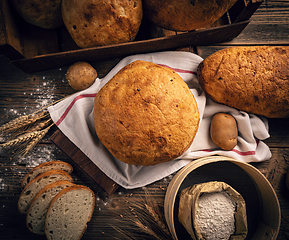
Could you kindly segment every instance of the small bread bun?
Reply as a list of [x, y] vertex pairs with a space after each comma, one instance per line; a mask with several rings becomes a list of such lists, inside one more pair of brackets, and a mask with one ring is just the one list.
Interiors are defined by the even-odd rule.
[[218, 113], [213, 116], [213, 117], [211, 121], [210, 129], [210, 133], [212, 141], [219, 147], [224, 150], [232, 150], [237, 144], [238, 130], [237, 123], [235, 119], [232, 115], [225, 113]]
[[85, 89], [91, 86], [94, 82], [97, 77], [97, 72], [89, 63], [81, 61], [78, 61], [70, 66], [67, 71], [66, 76], [66, 81], [67, 79], [69, 85], [75, 90], [80, 91]]

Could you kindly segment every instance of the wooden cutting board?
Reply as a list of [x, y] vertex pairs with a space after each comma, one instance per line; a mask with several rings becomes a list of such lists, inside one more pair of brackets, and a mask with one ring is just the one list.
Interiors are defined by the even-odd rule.
[[72, 161], [73, 167], [82, 172], [86, 175], [94, 182], [100, 186], [103, 190], [109, 194], [112, 194], [120, 186], [116, 183], [100, 170], [77, 146], [75, 146], [58, 128], [49, 139], [68, 156]]

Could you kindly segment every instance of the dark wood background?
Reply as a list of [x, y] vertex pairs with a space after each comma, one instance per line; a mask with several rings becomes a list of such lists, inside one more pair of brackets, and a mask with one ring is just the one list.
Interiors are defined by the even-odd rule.
[[[0, 55], [0, 121], [1, 125], [15, 118], [35, 111], [42, 107], [75, 92], [65, 82], [65, 75], [68, 65], [55, 69], [27, 74], [15, 67], [4, 55]], [[25, 216], [19, 214], [17, 210], [17, 201], [22, 189], [20, 183], [24, 175], [34, 166], [45, 161], [56, 160], [63, 160], [68, 162], [72, 161], [48, 139], [57, 128], [53, 127], [46, 136], [34, 149], [30, 154], [19, 160], [11, 159], [9, 155], [0, 149], [0, 239], [45, 239], [29, 232], [25, 225]], [[97, 197], [95, 210], [94, 214], [82, 239], [126, 239], [120, 232], [120, 229], [135, 231], [132, 222], [128, 221], [126, 225], [117, 225], [119, 218], [123, 218], [122, 214], [116, 215], [119, 211], [121, 202], [134, 200], [143, 197], [148, 190], [150, 195], [154, 197], [154, 201], [159, 203], [161, 211], [166, 189], [173, 175], [167, 177], [146, 187], [132, 190], [127, 190], [120, 187], [111, 196], [107, 196], [105, 192], [88, 179], [86, 175], [76, 170], [73, 175], [75, 182], [89, 186], [95, 191]], [[249, 24], [238, 37], [229, 42], [211, 46], [193, 47], [187, 48], [204, 58], [220, 49], [231, 46], [256, 45], [289, 45], [289, 1], [265, 1], [253, 15]], [[269, 130], [271, 137], [264, 142], [269, 145], [273, 155], [271, 159], [264, 162], [251, 164], [262, 172], [270, 182], [276, 191], [281, 207], [281, 225], [278, 240], [289, 239], [289, 191], [285, 185], [286, 173], [289, 168], [289, 119], [269, 119]], [[117, 58], [104, 61], [91, 62], [98, 72], [100, 78], [105, 76], [121, 59]], [[149, 236], [144, 234], [142, 239], [149, 239]], [[0, 138], [1, 143], [6, 139]], [[138, 234], [142, 232], [137, 229]]]

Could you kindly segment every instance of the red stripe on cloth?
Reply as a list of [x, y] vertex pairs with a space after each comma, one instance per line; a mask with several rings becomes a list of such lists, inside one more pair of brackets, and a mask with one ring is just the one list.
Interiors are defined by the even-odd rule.
[[[242, 152], [238, 150], [234, 149], [231, 149], [233, 150], [229, 150], [236, 153], [242, 156], [255, 155], [255, 151], [250, 151]], [[207, 152], [211, 152], [215, 151], [220, 150], [222, 149], [217, 149], [218, 148], [214, 149], [205, 149], [200, 151]]]
[[59, 119], [55, 124], [57, 125], [55, 126], [59, 126], [60, 124], [65, 118], [68, 114], [69, 112], [72, 108], [76, 101], [77, 101], [84, 98], [91, 97], [95, 97], [96, 95], [96, 93], [92, 94], [87, 94], [79, 95], [73, 99], [73, 100], [69, 105], [65, 111]]
[[162, 64], [157, 64], [161, 66], [167, 67], [179, 73], [187, 73], [197, 75], [197, 73], [193, 71], [181, 69], [173, 68], [169, 66]]
[[[256, 151], [250, 151], [242, 152], [238, 150], [234, 149], [230, 150], [242, 156], [255, 155]], [[213, 148], [215, 149], [205, 149], [200, 151], [208, 152], [212, 152], [218, 150], [222, 150], [218, 148]], [[260, 140], [258, 139], [256, 139], [256, 144], [257, 144], [256, 148], [257, 148], [260, 142]]]

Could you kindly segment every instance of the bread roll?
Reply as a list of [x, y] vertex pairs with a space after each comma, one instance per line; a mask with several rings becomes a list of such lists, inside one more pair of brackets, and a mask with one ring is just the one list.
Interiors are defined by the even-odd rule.
[[129, 164], [140, 165], [153, 165], [175, 159], [184, 153], [192, 143], [198, 128], [199, 120], [199, 114], [197, 104], [193, 95], [187, 85], [179, 75], [171, 69], [149, 62], [138, 60], [128, 65], [122, 69], [100, 90], [96, 96], [94, 104], [94, 120], [96, 132], [100, 140], [113, 156], [122, 161]]
[[208, 96], [215, 101], [246, 112], [265, 116], [269, 118], [285, 118], [289, 117], [289, 46], [250, 46], [248, 47], [232, 47], [221, 50], [214, 53], [202, 61], [198, 68], [198, 79], [201, 86]]
[[190, 31], [196, 29], [201, 28], [213, 23], [217, 20], [231, 8], [238, 0], [205, 0], [207, 1], [199, 0], [143, 0], [143, 6], [144, 16], [149, 20], [155, 24], [155, 25], [166, 29], [178, 31]]
[[64, 23], [71, 36], [79, 47], [84, 48], [108, 45], [128, 42], [134, 40], [138, 32], [142, 19], [142, 4], [141, 0], [125, 0], [121, 1], [119, 0], [115, 1], [109, 0], [62, 0], [62, 14]]
[[46, 29], [53, 29], [62, 26], [63, 24], [61, 13], [61, 0], [51, 0], [47, 1], [37, 0], [12, 0], [11, 2], [15, 9], [21, 17], [29, 23], [36, 26]]

